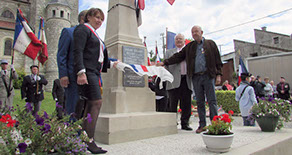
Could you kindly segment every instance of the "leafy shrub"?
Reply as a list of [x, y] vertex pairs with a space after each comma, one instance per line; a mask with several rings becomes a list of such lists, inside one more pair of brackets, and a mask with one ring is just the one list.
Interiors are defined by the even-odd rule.
[[192, 100], [191, 104], [194, 106], [197, 106], [197, 101], [196, 100]]
[[24, 68], [20, 68], [22, 69], [16, 69], [16, 71], [18, 75], [18, 79], [17, 80], [13, 80], [13, 85], [15, 89], [20, 89], [23, 81], [23, 77], [24, 78], [26, 74], [24, 70]]
[[240, 112], [239, 108], [239, 104], [236, 100], [235, 102], [235, 91], [229, 91], [217, 90], [216, 93], [218, 107], [222, 106], [222, 108], [224, 111], [228, 111], [232, 110], [235, 114], [239, 114]]

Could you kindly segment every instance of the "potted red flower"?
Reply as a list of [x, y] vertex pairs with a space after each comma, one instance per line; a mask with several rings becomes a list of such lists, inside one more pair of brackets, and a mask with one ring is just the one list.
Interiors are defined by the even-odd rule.
[[235, 134], [230, 131], [232, 129], [232, 125], [231, 124], [233, 120], [231, 116], [233, 113], [234, 112], [230, 110], [228, 113], [229, 114], [223, 114], [220, 116], [214, 116], [212, 122], [212, 124], [206, 127], [207, 131], [202, 133], [201, 134], [204, 142], [208, 150], [212, 152], [225, 152], [229, 151], [231, 145], [233, 140], [234, 135]]

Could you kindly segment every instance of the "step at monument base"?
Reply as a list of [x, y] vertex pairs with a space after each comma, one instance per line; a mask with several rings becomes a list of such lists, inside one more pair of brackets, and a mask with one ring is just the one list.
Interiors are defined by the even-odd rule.
[[95, 134], [95, 141], [106, 144], [113, 144], [131, 141], [149, 138], [163, 136], [173, 134], [177, 134], [177, 128], [176, 115], [175, 113], [159, 112], [134, 112], [136, 113], [108, 114], [102, 113], [99, 117], [97, 123]]

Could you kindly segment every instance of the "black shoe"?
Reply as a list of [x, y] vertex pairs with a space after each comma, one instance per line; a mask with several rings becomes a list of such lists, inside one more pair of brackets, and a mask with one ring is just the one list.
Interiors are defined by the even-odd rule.
[[93, 143], [87, 143], [88, 147], [86, 148], [93, 154], [103, 154], [107, 152], [108, 151], [104, 150], [100, 147], [99, 147], [94, 143], [96, 142], [91, 142]]
[[193, 129], [187, 125], [186, 126], [182, 126], [181, 129], [183, 130], [192, 131]]
[[206, 128], [204, 127], [198, 127], [198, 130], [197, 128], [196, 133], [198, 133], [198, 134], [204, 131], [206, 131]]

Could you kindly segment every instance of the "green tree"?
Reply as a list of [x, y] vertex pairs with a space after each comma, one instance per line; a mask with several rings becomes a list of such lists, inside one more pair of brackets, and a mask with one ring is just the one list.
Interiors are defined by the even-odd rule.
[[19, 68], [21, 69], [16, 69], [16, 71], [18, 75], [18, 79], [17, 80], [13, 80], [13, 85], [15, 89], [20, 89], [22, 84], [23, 78], [24, 78], [26, 74], [24, 70], [24, 68]]

